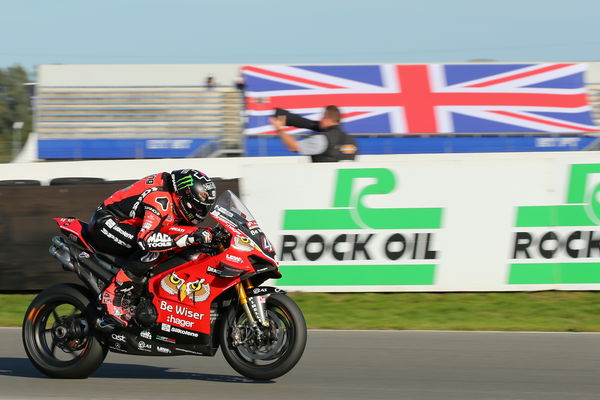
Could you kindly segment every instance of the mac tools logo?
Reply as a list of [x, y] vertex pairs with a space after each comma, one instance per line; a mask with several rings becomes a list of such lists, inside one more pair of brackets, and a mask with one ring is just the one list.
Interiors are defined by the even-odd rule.
[[367, 206], [365, 201], [370, 195], [383, 200], [388, 204], [397, 204], [399, 194], [393, 193], [396, 188], [396, 177], [391, 170], [384, 168], [338, 169], [333, 192], [332, 208], [319, 209], [285, 210], [279, 254], [283, 269], [283, 278], [278, 283], [282, 285], [310, 286], [319, 285], [432, 285], [439, 252], [435, 247], [435, 236], [442, 224], [442, 208], [376, 208]]
[[600, 283], [600, 197], [600, 164], [572, 164], [568, 185], [566, 203], [554, 205], [526, 206], [517, 207], [515, 229], [512, 240], [511, 257], [513, 261], [509, 266], [510, 270], [508, 284], [581, 284]]

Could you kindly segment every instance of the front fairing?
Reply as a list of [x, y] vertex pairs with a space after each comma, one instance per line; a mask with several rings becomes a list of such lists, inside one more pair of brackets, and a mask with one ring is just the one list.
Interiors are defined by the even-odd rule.
[[[249, 211], [233, 193], [226, 191], [219, 199], [211, 216], [232, 235], [229, 244], [221, 253], [214, 256], [194, 255], [191, 248], [187, 258], [182, 251], [180, 264], [171, 264], [170, 269], [158, 267], [157, 274], [150, 279], [149, 287], [154, 296], [152, 301], [158, 312], [157, 320], [161, 330], [188, 331], [182, 335], [166, 335], [167, 332], [162, 332], [161, 336], [175, 338], [178, 342], [195, 339], [193, 332], [207, 335], [211, 333], [211, 306], [221, 294], [248, 277], [265, 273], [265, 263], [271, 265], [266, 269], [275, 270], [274, 276], [279, 275], [276, 271], [278, 267], [272, 246]], [[263, 260], [263, 263], [255, 264], [256, 259]], [[166, 262], [165, 268], [169, 266], [170, 260]], [[254, 265], [260, 265], [257, 271]]]
[[225, 191], [219, 198], [211, 215], [216, 220], [232, 235], [231, 247], [238, 251], [245, 252], [258, 251], [261, 257], [277, 266], [275, 250], [272, 245], [250, 212], [237, 196], [230, 191]]

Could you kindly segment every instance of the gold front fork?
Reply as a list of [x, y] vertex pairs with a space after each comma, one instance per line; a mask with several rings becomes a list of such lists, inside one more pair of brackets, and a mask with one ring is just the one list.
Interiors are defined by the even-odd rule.
[[246, 289], [252, 289], [253, 286], [249, 279], [248, 279], [235, 285], [238, 295], [239, 301], [247, 316], [250, 323], [253, 324], [256, 322], [254, 317], [248, 305], [248, 299], [246, 293]]

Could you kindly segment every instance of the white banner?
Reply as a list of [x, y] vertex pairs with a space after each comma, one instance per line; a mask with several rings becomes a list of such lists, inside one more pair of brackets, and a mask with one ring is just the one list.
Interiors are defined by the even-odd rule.
[[565, 290], [600, 290], [600, 197], [600, 164], [595, 153], [544, 153], [434, 155], [417, 157], [382, 157], [380, 162], [367, 162], [246, 167], [241, 184], [243, 198], [277, 249], [283, 278], [276, 284], [290, 290], [319, 291], [511, 291], [556, 289]]

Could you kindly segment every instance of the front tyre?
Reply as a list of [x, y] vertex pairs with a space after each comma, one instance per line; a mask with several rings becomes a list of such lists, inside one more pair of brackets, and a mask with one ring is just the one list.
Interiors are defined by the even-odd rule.
[[266, 299], [265, 310], [266, 317], [269, 323], [269, 327], [252, 327], [245, 313], [241, 307], [231, 307], [223, 320], [223, 324], [220, 333], [221, 348], [225, 358], [236, 371], [249, 378], [260, 380], [270, 380], [281, 376], [290, 371], [300, 359], [305, 348], [307, 336], [306, 325], [302, 312], [293, 300], [282, 294], [271, 295]]
[[107, 350], [94, 335], [93, 325], [95, 320], [95, 314], [90, 299], [91, 294], [82, 286], [67, 284], [59, 284], [42, 291], [32, 302], [25, 315], [22, 333], [23, 342], [27, 355], [36, 368], [47, 376], [54, 378], [86, 378], [98, 368], [106, 356]]

